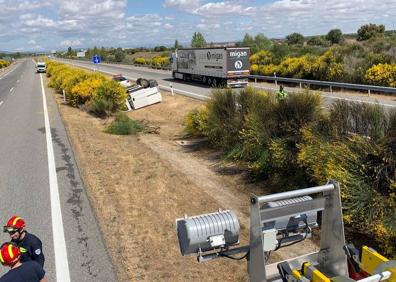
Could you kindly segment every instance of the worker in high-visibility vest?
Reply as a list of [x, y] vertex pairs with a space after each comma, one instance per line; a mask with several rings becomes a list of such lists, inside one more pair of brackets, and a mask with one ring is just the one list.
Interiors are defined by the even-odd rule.
[[276, 98], [278, 102], [283, 100], [287, 98], [288, 94], [284, 89], [284, 88], [281, 84], [279, 91], [276, 92]]
[[21, 252], [21, 263], [31, 260], [36, 261], [43, 268], [45, 259], [42, 249], [42, 243], [40, 239], [35, 235], [30, 233], [25, 230], [26, 223], [20, 216], [14, 216], [9, 219], [4, 227], [4, 232], [9, 234], [12, 242], [16, 244], [20, 248]]
[[45, 272], [43, 268], [35, 261], [31, 261], [21, 262], [21, 253], [20, 249], [16, 244], [11, 242], [7, 242], [0, 246], [0, 261], [2, 265], [10, 267], [10, 270], [0, 278], [0, 282], [48, 282], [45, 276]]

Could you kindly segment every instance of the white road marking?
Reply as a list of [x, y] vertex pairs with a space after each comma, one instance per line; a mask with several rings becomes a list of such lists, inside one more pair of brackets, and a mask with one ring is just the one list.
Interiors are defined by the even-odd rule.
[[17, 82], [18, 84], [20, 80], [18, 78]]
[[53, 235], [54, 249], [55, 257], [56, 279], [57, 282], [70, 282], [70, 276], [64, 232], [58, 184], [56, 170], [55, 162], [50, 124], [48, 114], [45, 91], [43, 81], [42, 74], [40, 74], [44, 112], [45, 128], [46, 135], [47, 151], [49, 174], [51, 208], [51, 212]]
[[10, 92], [12, 92], [14, 88], [13, 86], [10, 90]]
[[0, 107], [4, 102], [5, 101], [0, 101]]

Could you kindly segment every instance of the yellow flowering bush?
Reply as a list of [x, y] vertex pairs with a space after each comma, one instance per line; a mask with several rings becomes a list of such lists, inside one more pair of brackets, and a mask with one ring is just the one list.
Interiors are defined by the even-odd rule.
[[116, 112], [124, 106], [127, 98], [127, 94], [124, 88], [120, 84], [115, 81], [107, 79], [105, 76], [97, 73], [90, 73], [83, 70], [70, 67], [64, 64], [48, 62], [49, 74], [50, 75], [49, 86], [54, 88], [59, 92], [65, 90], [68, 103], [75, 107], [84, 103], [90, 111], [100, 116], [106, 116]]
[[71, 91], [68, 95], [68, 99], [71, 105], [73, 106], [77, 106], [83, 104], [92, 98], [95, 92], [96, 88], [98, 88], [101, 83], [107, 79], [102, 75], [98, 74], [91, 74], [87, 79], [80, 82], [74, 86], [73, 87]]
[[377, 64], [368, 69], [365, 74], [365, 80], [369, 83], [374, 85], [392, 87], [396, 87], [396, 65], [386, 64]]
[[158, 56], [153, 58], [152, 57], [151, 64], [152, 66], [159, 67], [164, 67], [169, 65], [170, 61], [169, 62], [169, 57], [162, 56]]
[[278, 71], [280, 76], [292, 77], [299, 78], [305, 78], [309, 76], [312, 72], [313, 61], [311, 57], [307, 56], [303, 56], [301, 57], [291, 57], [287, 58], [283, 61], [280, 63]]
[[270, 51], [264, 50], [262, 50], [258, 52], [249, 57], [250, 64], [265, 65], [273, 63], [274, 56]]
[[343, 75], [344, 71], [343, 69], [343, 65], [339, 62], [338, 62], [336, 57], [333, 51], [331, 50], [326, 51], [323, 55], [319, 56], [315, 62], [312, 67], [312, 73], [314, 78], [320, 80], [325, 80], [336, 81], [340, 79]]
[[250, 72], [253, 74], [258, 74], [259, 69], [259, 65], [255, 64], [252, 64], [250, 67]]
[[279, 68], [278, 66], [273, 64], [268, 64], [270, 65], [259, 65], [258, 68], [258, 72], [260, 75], [269, 76], [274, 76], [275, 71], [277, 74], [279, 70]]
[[142, 57], [137, 57], [139, 58], [135, 58], [134, 61], [135, 64], [144, 65], [146, 64], [146, 59]]
[[10, 65], [10, 62], [4, 60], [0, 60], [0, 69], [6, 67]]

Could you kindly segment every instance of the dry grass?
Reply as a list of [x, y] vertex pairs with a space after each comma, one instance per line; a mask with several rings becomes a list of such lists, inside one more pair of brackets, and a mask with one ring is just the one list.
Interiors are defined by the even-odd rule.
[[[139, 120], [145, 120], [154, 126], [160, 127], [160, 135], [124, 136], [116, 136], [103, 133], [104, 122], [74, 108], [62, 104], [57, 96], [59, 108], [73, 146], [80, 169], [107, 246], [114, 262], [121, 281], [248, 281], [246, 261], [219, 260], [215, 262], [199, 264], [194, 257], [183, 258], [179, 253], [174, 220], [186, 214], [192, 215], [215, 211], [219, 208], [232, 208], [239, 214], [243, 228], [241, 242], [246, 243], [248, 239], [248, 199], [251, 192], [258, 193], [264, 189], [253, 184], [247, 185], [240, 175], [221, 175], [216, 172], [217, 160], [213, 158], [213, 152], [207, 151], [187, 152], [174, 142], [180, 135], [184, 114], [202, 103], [185, 97], [164, 95], [162, 103], [129, 113], [130, 117]], [[307, 243], [305, 247], [309, 250], [313, 244]], [[272, 259], [280, 259], [275, 254]]]

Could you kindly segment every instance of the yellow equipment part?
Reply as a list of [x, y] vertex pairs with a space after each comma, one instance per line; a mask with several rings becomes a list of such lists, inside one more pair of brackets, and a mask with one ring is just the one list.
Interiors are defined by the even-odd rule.
[[310, 263], [304, 263], [303, 266], [303, 275], [307, 278], [312, 282], [331, 282], [331, 280], [325, 275], [313, 266], [310, 265]]
[[363, 270], [371, 275], [378, 266], [382, 263], [387, 261], [389, 260], [374, 250], [366, 246], [363, 246], [362, 250], [361, 261], [361, 267]]
[[[362, 269], [366, 272], [372, 275], [375, 269], [383, 263], [389, 261], [388, 259], [383, 256], [373, 249], [370, 248], [366, 246], [363, 246], [362, 250], [361, 263], [361, 269]], [[396, 282], [396, 268], [388, 268], [390, 269], [386, 269], [391, 272], [391, 276], [388, 280], [388, 282]]]
[[299, 280], [301, 279], [302, 275], [300, 271], [296, 269], [295, 268], [292, 272], [293, 277]]

